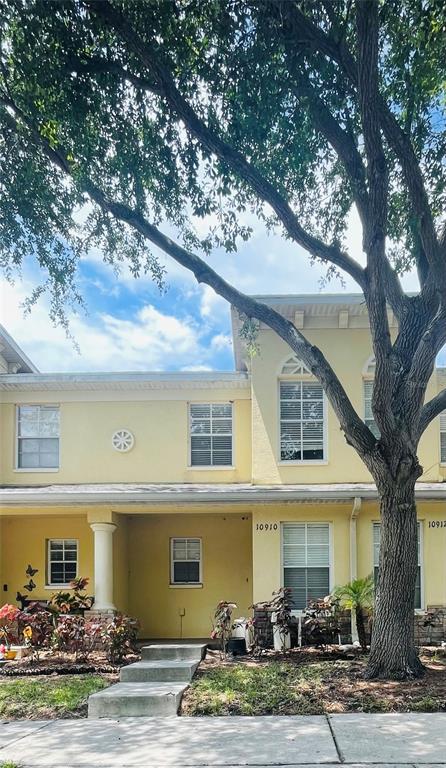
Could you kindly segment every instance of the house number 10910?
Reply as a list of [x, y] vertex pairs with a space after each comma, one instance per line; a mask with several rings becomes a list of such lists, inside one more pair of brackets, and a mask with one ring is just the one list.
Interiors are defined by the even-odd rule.
[[276, 523], [257, 523], [256, 526], [256, 530], [259, 531], [274, 531], [278, 530], [278, 524]]

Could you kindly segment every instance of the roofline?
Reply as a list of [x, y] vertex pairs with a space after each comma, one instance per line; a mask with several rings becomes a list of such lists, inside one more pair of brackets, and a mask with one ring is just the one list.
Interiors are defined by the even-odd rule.
[[0, 391], [27, 389], [37, 390], [41, 388], [81, 389], [85, 387], [95, 389], [120, 387], [119, 385], [128, 385], [129, 389], [136, 388], [156, 388], [164, 385], [171, 388], [200, 387], [206, 386], [213, 387], [228, 387], [232, 386], [249, 388], [249, 375], [243, 372], [235, 371], [222, 372], [214, 371], [192, 372], [149, 372], [138, 371], [134, 372], [54, 373], [22, 374], [0, 374]]
[[34, 374], [38, 374], [39, 370], [23, 351], [7, 331], [1, 323], [0, 325], [0, 337], [3, 337], [4, 340], [27, 367], [29, 367]]
[[[213, 487], [199, 487], [187, 489], [183, 486], [174, 487], [160, 485], [159, 490], [138, 490], [123, 486], [120, 490], [113, 490], [109, 487], [89, 486], [89, 490], [81, 491], [71, 490], [73, 486], [56, 491], [47, 491], [43, 488], [4, 488], [0, 490], [0, 509], [18, 506], [32, 507], [87, 504], [91, 505], [156, 505], [193, 503], [194, 505], [236, 503], [277, 503], [333, 501], [352, 501], [356, 498], [367, 500], [378, 500], [377, 488], [372, 484], [353, 484], [347, 487], [340, 484], [325, 487], [313, 485], [303, 486], [242, 486], [238, 488], [233, 486], [227, 491], [223, 485]], [[416, 488], [416, 499], [421, 500], [433, 500], [444, 501], [446, 497], [446, 483], [429, 484], [417, 483]]]

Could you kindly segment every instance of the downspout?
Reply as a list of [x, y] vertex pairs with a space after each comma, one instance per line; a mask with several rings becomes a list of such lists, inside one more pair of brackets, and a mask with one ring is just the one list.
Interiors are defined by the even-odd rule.
[[[362, 504], [362, 497], [355, 497], [354, 500], [350, 518], [350, 580], [351, 582], [357, 579], [357, 519], [360, 513]], [[351, 611], [351, 627], [352, 643], [359, 642], [358, 637], [355, 612]]]

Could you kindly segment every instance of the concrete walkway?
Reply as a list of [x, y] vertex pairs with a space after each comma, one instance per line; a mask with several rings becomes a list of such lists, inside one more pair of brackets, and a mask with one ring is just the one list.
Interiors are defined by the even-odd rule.
[[380, 768], [410, 766], [446, 767], [446, 714], [350, 714], [329, 716], [281, 717], [126, 718], [122, 720], [95, 720], [24, 721], [0, 724], [0, 763], [12, 761], [23, 768], [137, 768], [220, 766], [227, 768], [281, 766], [292, 767], [347, 764], [356, 768], [379, 764]]

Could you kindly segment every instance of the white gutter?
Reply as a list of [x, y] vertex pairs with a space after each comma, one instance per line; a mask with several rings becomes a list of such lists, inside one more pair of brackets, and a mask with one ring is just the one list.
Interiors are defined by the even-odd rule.
[[[350, 580], [351, 582], [357, 579], [357, 519], [360, 513], [362, 504], [362, 497], [355, 497], [354, 500], [350, 518]], [[357, 631], [355, 611], [351, 610], [351, 626], [352, 642], [356, 642], [359, 640]]]
[[[192, 503], [196, 505], [229, 503], [290, 503], [302, 501], [312, 502], [327, 501], [349, 502], [360, 495], [362, 500], [376, 500], [378, 496], [375, 486], [365, 485], [346, 489], [333, 487], [326, 489], [322, 486], [289, 486], [279, 487], [245, 486], [241, 488], [226, 488], [221, 485], [213, 490], [211, 486], [190, 488], [183, 485], [177, 488], [160, 486], [158, 489], [130, 488], [115, 489], [111, 486], [90, 486], [82, 490], [75, 486], [56, 486], [53, 491], [43, 487], [22, 488], [18, 487], [6, 487], [0, 490], [0, 506], [14, 506], [18, 505], [33, 506], [84, 504], [119, 504], [124, 505], [141, 504]], [[446, 501], [446, 484], [439, 483], [425, 490], [419, 487], [416, 491], [416, 499]]]

